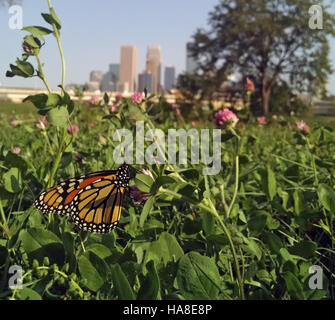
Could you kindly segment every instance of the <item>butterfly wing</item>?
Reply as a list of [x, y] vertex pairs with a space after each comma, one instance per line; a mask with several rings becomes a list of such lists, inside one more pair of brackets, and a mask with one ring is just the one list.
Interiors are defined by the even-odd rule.
[[120, 181], [117, 170], [96, 172], [76, 178], [69, 179], [41, 193], [35, 202], [35, 206], [44, 213], [56, 213], [69, 216], [74, 223], [81, 229], [93, 232], [106, 233], [115, 228], [119, 220], [122, 208], [122, 203], [125, 191], [128, 185], [128, 181]]

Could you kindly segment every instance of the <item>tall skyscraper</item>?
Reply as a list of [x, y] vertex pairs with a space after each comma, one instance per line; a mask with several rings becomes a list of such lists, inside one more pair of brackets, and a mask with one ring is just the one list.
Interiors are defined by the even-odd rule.
[[138, 75], [138, 90], [139, 92], [143, 92], [146, 87], [148, 93], [152, 93], [153, 87], [153, 78], [151, 73], [144, 72]]
[[164, 87], [165, 91], [169, 91], [175, 87], [175, 67], [173, 66], [165, 66], [164, 75]]
[[148, 47], [146, 65], [146, 72], [152, 74], [153, 82], [153, 93], [157, 93], [157, 92], [161, 91], [161, 50], [160, 46], [154, 46], [152, 45]]
[[128, 85], [128, 90], [133, 93], [136, 89], [137, 67], [137, 63], [138, 55], [137, 48], [134, 46], [126, 45], [128, 46], [121, 46], [120, 61], [120, 76], [119, 80], [120, 84], [125, 86], [126, 88], [126, 82]]
[[195, 73], [196, 69], [197, 69], [198, 65], [195, 59], [195, 58], [192, 57], [190, 51], [190, 43], [187, 43], [186, 46], [186, 73], [192, 74]]

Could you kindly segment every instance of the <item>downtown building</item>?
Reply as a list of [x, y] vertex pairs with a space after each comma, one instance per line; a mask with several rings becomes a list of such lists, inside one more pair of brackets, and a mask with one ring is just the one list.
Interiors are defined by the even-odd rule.
[[161, 91], [161, 63], [162, 65], [161, 56], [161, 50], [160, 46], [156, 46], [150, 45], [147, 50], [146, 65], [146, 73], [152, 75], [152, 91], [153, 93], [157, 93]]
[[165, 91], [169, 91], [175, 88], [175, 67], [173, 66], [165, 66], [164, 73], [164, 87]]
[[138, 54], [137, 48], [135, 46], [127, 45], [125, 46], [121, 46], [120, 57], [120, 64], [119, 79], [117, 87], [117, 91], [123, 92], [124, 91], [134, 92], [136, 89], [137, 72]]
[[144, 72], [138, 75], [138, 91], [140, 92], [144, 92], [145, 88], [149, 94], [153, 92], [153, 77], [151, 73]]

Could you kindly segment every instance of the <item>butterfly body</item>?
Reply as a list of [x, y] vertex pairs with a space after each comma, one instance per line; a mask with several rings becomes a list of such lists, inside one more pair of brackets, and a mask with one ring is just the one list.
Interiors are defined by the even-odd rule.
[[105, 233], [109, 232], [116, 227], [120, 218], [124, 194], [127, 189], [130, 178], [129, 173], [129, 166], [125, 163], [116, 170], [109, 170], [96, 172], [83, 176], [67, 180], [41, 193], [35, 201], [35, 207], [44, 213], [55, 213], [68, 216], [80, 229], [92, 232]]

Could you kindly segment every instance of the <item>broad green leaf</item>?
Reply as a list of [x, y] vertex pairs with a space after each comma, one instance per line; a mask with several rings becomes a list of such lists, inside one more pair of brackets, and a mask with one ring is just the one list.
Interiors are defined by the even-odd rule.
[[174, 179], [168, 176], [161, 176], [157, 178], [152, 185], [151, 188], [150, 192], [153, 194], [155, 194], [161, 186], [168, 184], [172, 184], [176, 182]]
[[62, 107], [57, 107], [50, 110], [48, 112], [46, 116], [49, 123], [55, 126], [60, 127], [64, 127], [67, 123], [69, 115], [68, 112], [67, 108], [64, 106], [60, 106]]
[[35, 107], [39, 109], [43, 109], [46, 108], [46, 103], [48, 99], [48, 95], [44, 94], [38, 94], [36, 95], [32, 95], [27, 97], [22, 101], [25, 102], [29, 101], [33, 103]]
[[61, 266], [64, 262], [65, 254], [63, 245], [59, 238], [55, 234], [50, 231], [40, 228], [30, 228], [21, 230], [19, 235], [19, 239], [22, 247], [28, 255], [30, 260], [36, 259], [41, 262], [43, 261], [44, 257], [49, 257], [51, 263], [56, 263]]
[[17, 193], [21, 191], [22, 189], [22, 179], [20, 170], [17, 168], [12, 168], [5, 173], [4, 172], [3, 178], [4, 186], [7, 191], [13, 193]]
[[155, 201], [155, 197], [153, 196], [151, 196], [151, 197], [147, 199], [141, 213], [139, 221], [140, 225], [140, 227], [143, 227], [145, 222], [153, 207], [153, 205]]
[[275, 175], [273, 171], [272, 171], [270, 167], [268, 167], [267, 170], [267, 176], [268, 192], [270, 199], [270, 200], [274, 200], [273, 199], [277, 192], [277, 188]]
[[244, 246], [244, 250], [256, 256], [259, 261], [262, 257], [262, 252], [260, 248], [256, 242], [256, 241], [252, 239], [244, 238], [244, 242], [247, 244]]
[[217, 299], [221, 282], [219, 273], [216, 264], [211, 258], [201, 255], [197, 252], [190, 252], [181, 258], [178, 264], [177, 276], [176, 278], [179, 290], [185, 299], [196, 300], [212, 300]]
[[111, 250], [103, 244], [95, 243], [86, 247], [86, 251], [90, 251], [97, 255], [99, 258], [104, 259], [105, 259], [112, 255]]
[[325, 184], [320, 184], [318, 188], [318, 195], [320, 204], [327, 210], [334, 214], [335, 214], [335, 193], [333, 189], [327, 185]]
[[38, 293], [34, 290], [30, 288], [26, 287], [18, 291], [18, 298], [21, 300], [42, 300], [42, 298], [39, 293]]
[[91, 290], [96, 292], [102, 287], [105, 282], [107, 276], [106, 263], [98, 256], [92, 252], [88, 251], [81, 255], [78, 261], [78, 265], [79, 271], [82, 277], [85, 281], [86, 279], [85, 286]]
[[207, 212], [203, 213], [205, 214], [201, 214], [202, 227], [204, 230], [207, 236], [208, 236], [214, 233], [214, 228], [215, 224], [213, 215]]
[[151, 189], [151, 187], [154, 182], [154, 181], [149, 175], [141, 174], [137, 174], [135, 178], [135, 183], [139, 190], [143, 191], [141, 192], [145, 192], [149, 193]]
[[135, 296], [134, 292], [129, 283], [124, 273], [119, 264], [112, 266], [112, 270], [111, 273], [113, 285], [115, 288], [117, 292], [118, 296], [119, 299], [124, 300], [135, 300]]
[[287, 290], [289, 293], [289, 294], [298, 299], [303, 300], [305, 299], [305, 296], [303, 291], [303, 287], [301, 283], [297, 277], [292, 273], [289, 271], [284, 274], [284, 277]]
[[249, 220], [248, 224], [248, 228], [252, 231], [258, 234], [263, 230], [266, 224], [267, 218], [268, 217], [264, 214], [259, 214]]
[[48, 96], [45, 106], [47, 107], [45, 108], [52, 108], [57, 106], [61, 104], [62, 100], [61, 96], [57, 94], [53, 93], [50, 93]]
[[29, 32], [35, 37], [42, 39], [44, 35], [47, 35], [53, 32], [53, 31], [44, 27], [40, 26], [28, 26], [21, 29], [28, 32]]
[[280, 253], [280, 249], [284, 247], [284, 246], [281, 240], [278, 236], [271, 232], [267, 232], [267, 231], [263, 233], [264, 242], [266, 243], [272, 252], [278, 254]]
[[147, 274], [144, 281], [139, 290], [138, 293], [137, 299], [140, 300], [156, 300], [159, 298], [160, 294], [160, 280], [155, 266], [154, 261], [151, 260], [146, 264]]
[[315, 252], [317, 249], [317, 245], [315, 242], [306, 240], [303, 240], [288, 249], [291, 254], [295, 255], [308, 259], [314, 256]]
[[174, 236], [166, 232], [162, 232], [159, 237], [158, 241], [151, 242], [147, 248], [146, 258], [145, 259], [146, 261], [153, 260], [160, 262], [162, 259], [164, 264], [166, 264], [175, 257], [176, 260], [180, 258], [184, 253], [178, 242]]
[[60, 21], [57, 16], [53, 8], [52, 9], [51, 7], [50, 12], [52, 14], [44, 13], [41, 14], [45, 21], [50, 24], [52, 25], [55, 24], [55, 25], [58, 30], [61, 29], [61, 25]]
[[17, 58], [16, 63], [17, 67], [28, 77], [32, 77], [34, 73], [34, 67], [30, 63], [26, 61], [22, 61], [18, 59]]

